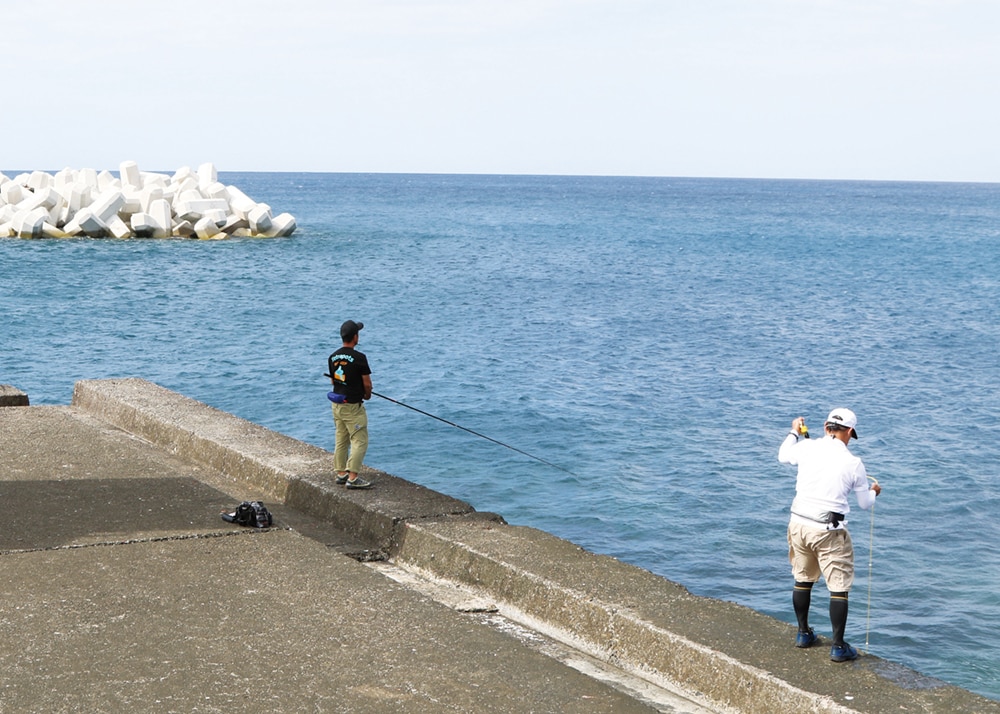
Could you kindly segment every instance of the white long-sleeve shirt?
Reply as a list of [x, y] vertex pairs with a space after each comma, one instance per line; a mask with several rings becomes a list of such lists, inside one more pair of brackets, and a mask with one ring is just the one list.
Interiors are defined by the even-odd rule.
[[859, 507], [866, 510], [874, 504], [876, 493], [869, 488], [865, 467], [860, 458], [853, 455], [842, 441], [830, 436], [813, 440], [806, 439], [798, 441], [795, 435], [790, 433], [781, 444], [778, 454], [779, 462], [798, 466], [795, 497], [791, 507], [791, 520], [817, 529], [831, 529], [833, 525], [824, 525], [828, 511], [846, 515], [850, 512], [848, 497], [853, 490]]

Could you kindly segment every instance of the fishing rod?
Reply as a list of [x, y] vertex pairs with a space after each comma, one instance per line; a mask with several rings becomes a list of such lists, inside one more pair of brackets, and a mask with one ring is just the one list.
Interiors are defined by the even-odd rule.
[[[558, 465], [503, 442], [468, 428], [405, 403], [374, 391], [371, 394], [442, 422], [509, 449], [554, 468], [574, 476], [578, 476], [574, 473]], [[324, 372], [324, 376], [331, 376]]]
[[[866, 623], [865, 646], [864, 650], [866, 654], [870, 654], [869, 644], [871, 609], [872, 585], [873, 557], [874, 522], [875, 508], [875, 502], [873, 501], [871, 508], [871, 518], [869, 538], [868, 586]], [[877, 487], [879, 481], [869, 474], [868, 477]]]
[[400, 401], [379, 393], [373, 391], [372, 394], [386, 400], [442, 422], [509, 449], [554, 468], [574, 476], [577, 476], [571, 471], [546, 460], [503, 442], [425, 411]]

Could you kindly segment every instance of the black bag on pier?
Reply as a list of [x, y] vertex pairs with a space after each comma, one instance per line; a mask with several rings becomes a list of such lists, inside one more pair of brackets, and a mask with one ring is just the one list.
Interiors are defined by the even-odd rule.
[[273, 519], [270, 513], [261, 501], [245, 501], [238, 506], [234, 512], [222, 514], [222, 518], [228, 522], [235, 523], [242, 526], [261, 528], [271, 527], [273, 523]]

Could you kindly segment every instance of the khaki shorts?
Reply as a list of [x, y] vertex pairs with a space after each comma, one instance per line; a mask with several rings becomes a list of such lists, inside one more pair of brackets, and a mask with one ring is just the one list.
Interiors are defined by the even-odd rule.
[[822, 574], [829, 592], [848, 592], [853, 584], [854, 576], [854, 556], [851, 536], [846, 529], [826, 530], [815, 529], [799, 523], [789, 523], [788, 530], [789, 558], [793, 576], [796, 582], [817, 582]]

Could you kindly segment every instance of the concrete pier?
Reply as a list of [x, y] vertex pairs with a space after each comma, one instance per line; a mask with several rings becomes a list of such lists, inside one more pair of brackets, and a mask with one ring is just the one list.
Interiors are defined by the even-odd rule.
[[[71, 406], [28, 406], [28, 397], [14, 387], [0, 386], [0, 496], [7, 515], [0, 533], [0, 561], [7, 576], [0, 587], [0, 711], [126, 711], [536, 712], [955, 712], [1000, 713], [1000, 704], [870, 655], [842, 665], [829, 662], [827, 646], [796, 650], [793, 627], [735, 604], [693, 596], [680, 585], [531, 528], [510, 526], [502, 517], [385, 473], [366, 469], [373, 491], [349, 491], [335, 484], [331, 454], [139, 379], [78, 381]], [[250, 498], [263, 500], [277, 517], [275, 527], [261, 530], [233, 526], [219, 514]]]

